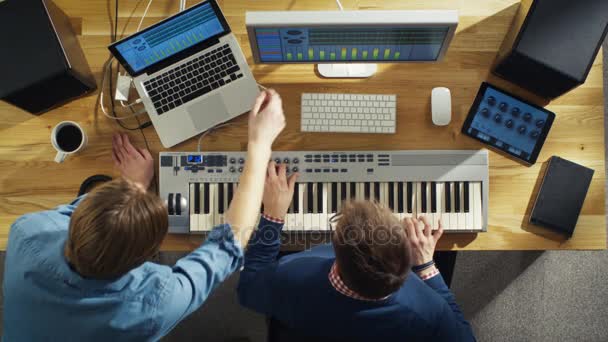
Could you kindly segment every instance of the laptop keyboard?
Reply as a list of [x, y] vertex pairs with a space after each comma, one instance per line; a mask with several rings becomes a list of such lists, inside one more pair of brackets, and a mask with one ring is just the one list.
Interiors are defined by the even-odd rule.
[[224, 85], [244, 76], [238, 65], [230, 49], [228, 43], [204, 54], [175, 68], [144, 82], [144, 86], [150, 97], [158, 114], [162, 114]]

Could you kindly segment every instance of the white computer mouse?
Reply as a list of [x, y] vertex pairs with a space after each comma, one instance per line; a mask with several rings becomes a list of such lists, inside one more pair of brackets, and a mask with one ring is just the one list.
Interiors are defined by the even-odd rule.
[[440, 126], [444, 126], [449, 124], [451, 120], [451, 94], [449, 89], [444, 87], [437, 87], [432, 90], [431, 101], [432, 117], [432, 121], [435, 125]]

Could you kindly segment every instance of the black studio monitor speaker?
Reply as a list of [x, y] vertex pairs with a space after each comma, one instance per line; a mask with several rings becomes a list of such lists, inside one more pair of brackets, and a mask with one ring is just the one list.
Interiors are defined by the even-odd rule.
[[608, 0], [522, 0], [510, 30], [507, 34], [499, 53], [498, 60], [494, 70], [496, 75], [531, 91], [547, 99], [555, 98], [584, 83], [608, 30]]
[[3, 46], [0, 56], [0, 99], [5, 101], [33, 114], [40, 114], [96, 89], [96, 84], [67, 16], [51, 0], [0, 0], [0, 42]]

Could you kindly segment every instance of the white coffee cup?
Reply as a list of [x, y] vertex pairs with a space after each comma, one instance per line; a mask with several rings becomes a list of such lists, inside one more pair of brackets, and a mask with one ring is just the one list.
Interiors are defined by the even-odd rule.
[[78, 123], [71, 121], [62, 121], [53, 128], [51, 135], [51, 141], [53, 146], [57, 151], [54, 161], [61, 164], [67, 156], [78, 152], [85, 148], [88, 139], [84, 130]]

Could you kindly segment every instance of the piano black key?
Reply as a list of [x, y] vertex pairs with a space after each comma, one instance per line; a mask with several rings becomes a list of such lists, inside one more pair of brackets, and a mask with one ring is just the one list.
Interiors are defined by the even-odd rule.
[[175, 196], [175, 214], [177, 215], [181, 215], [181, 194], [179, 193], [178, 192]]
[[454, 209], [456, 213], [461, 212], [460, 203], [460, 183], [458, 182], [454, 182], [454, 199], [455, 197], [454, 203], [455, 208]]
[[323, 210], [323, 183], [318, 182], [317, 185], [317, 213], [321, 213]]
[[169, 193], [168, 198], [168, 209], [169, 215], [174, 215], [174, 195], [173, 193]]
[[300, 212], [299, 193], [299, 183], [296, 183], [295, 186], [293, 201], [293, 211], [294, 213], [298, 213]]
[[393, 182], [389, 182], [388, 185], [388, 205], [391, 210], [394, 210], [394, 184]]
[[331, 192], [332, 194], [330, 212], [332, 213], [336, 213], [337, 211], [337, 192], [338, 190], [337, 183], [333, 182], [335, 183], [331, 183]]
[[347, 183], [343, 183], [345, 182], [341, 183], [341, 202], [343, 203], [346, 199], [346, 197]]
[[203, 206], [203, 213], [205, 214], [209, 214], [210, 210], [210, 206], [209, 189], [209, 183], [204, 183], [204, 187]]
[[365, 200], [369, 200], [370, 198], [370, 184], [369, 182], [365, 182], [364, 185], [364, 196]]
[[407, 182], [407, 211], [408, 213], [412, 213], [412, 206], [413, 208], [412, 202], [413, 190], [413, 186], [412, 182]]
[[308, 194], [307, 195], [307, 209], [308, 213], [313, 213], [314, 205], [313, 187], [313, 183], [307, 183], [307, 190], [306, 190]]
[[431, 211], [432, 213], [436, 213], [437, 211], [437, 200], [436, 185], [437, 187], [436, 182], [431, 182]]
[[426, 213], [427, 211], [427, 199], [426, 194], [427, 194], [426, 190], [427, 184], [426, 182], [422, 182], [421, 185], [421, 209], [423, 213]]
[[463, 198], [464, 204], [463, 202], [464, 212], [467, 213], [468, 213], [470, 208], [469, 207], [469, 182], [465, 181], [464, 183], [463, 181]]
[[398, 188], [397, 195], [397, 212], [400, 213], [404, 213], [404, 199], [403, 186], [403, 182], [398, 182], [397, 184]]
[[218, 212], [219, 214], [223, 214], [224, 212], [224, 184], [222, 183], [218, 183]]
[[374, 197], [375, 201], [379, 202], [380, 198], [380, 182], [374, 182]]
[[446, 213], [450, 213], [452, 212], [451, 203], [451, 183], [449, 182], [445, 182], [445, 206], [446, 210], [445, 211]]
[[200, 214], [200, 187], [199, 189], [200, 184], [199, 183], [195, 183], [194, 188], [194, 213], [196, 214]]
[[350, 184], [350, 197], [351, 199], [355, 199], [356, 197], [356, 183], [352, 182]]
[[227, 200], [228, 206], [229, 206], [232, 200], [233, 196], [233, 183], [228, 183], [227, 186]]

